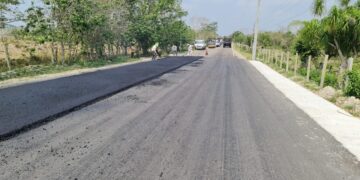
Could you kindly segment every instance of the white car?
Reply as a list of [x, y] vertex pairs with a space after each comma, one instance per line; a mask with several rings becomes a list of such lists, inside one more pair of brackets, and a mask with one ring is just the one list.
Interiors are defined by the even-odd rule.
[[196, 50], [205, 50], [207, 46], [206, 42], [204, 41], [206, 40], [196, 40], [194, 45]]
[[216, 42], [216, 47], [220, 47], [221, 45], [220, 41], [218, 39]]

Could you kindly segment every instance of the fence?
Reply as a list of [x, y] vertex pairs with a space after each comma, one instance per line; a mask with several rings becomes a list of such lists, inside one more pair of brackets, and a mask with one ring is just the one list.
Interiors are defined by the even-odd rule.
[[[325, 55], [317, 58], [314, 58], [311, 56], [301, 58], [298, 54], [294, 54], [290, 52], [277, 49], [273, 49], [259, 48], [257, 52], [257, 60], [261, 61], [266, 64], [268, 64], [273, 67], [291, 74], [295, 76], [304, 76], [307, 82], [314, 81], [322, 88], [328, 85], [335, 87], [339, 86], [338, 85], [338, 73], [334, 72], [332, 67], [329, 69], [329, 56]], [[241, 50], [246, 51], [251, 51], [250, 47], [246, 45], [235, 43]], [[348, 64], [350, 65], [348, 71], [352, 70], [353, 59], [349, 59]], [[345, 87], [346, 85], [348, 80], [345, 80]]]

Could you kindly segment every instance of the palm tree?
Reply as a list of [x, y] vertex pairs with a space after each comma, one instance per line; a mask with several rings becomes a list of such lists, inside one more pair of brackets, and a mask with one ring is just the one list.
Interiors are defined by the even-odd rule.
[[[322, 38], [324, 46], [327, 50], [330, 45], [330, 49], [335, 49], [337, 54], [341, 60], [340, 73], [341, 77], [344, 75], [348, 67], [348, 61], [356, 56], [360, 50], [359, 46], [360, 38], [359, 33], [360, 35], [360, 0], [357, 0], [356, 4], [351, 5], [351, 0], [340, 0], [340, 6], [333, 6], [330, 11], [328, 15], [321, 20], [322, 26], [324, 33]], [[320, 17], [324, 15], [325, 9], [325, 0], [314, 0], [313, 14]], [[341, 82], [340, 86], [342, 87], [343, 78], [339, 81]]]
[[[320, 16], [324, 14], [325, 10], [325, 0], [314, 0], [313, 7], [313, 13], [316, 15]], [[341, 7], [349, 7], [351, 2], [351, 0], [339, 0], [340, 2]], [[360, 0], [359, 0], [355, 3], [357, 4], [360, 4]]]

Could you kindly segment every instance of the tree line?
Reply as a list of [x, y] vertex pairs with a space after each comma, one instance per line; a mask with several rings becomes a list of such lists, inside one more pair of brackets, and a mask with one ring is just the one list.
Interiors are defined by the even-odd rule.
[[[0, 0], [1, 24], [11, 23], [11, 19], [16, 19], [25, 23], [23, 27], [10, 33], [17, 38], [34, 41], [39, 44], [49, 44], [51, 51], [51, 62], [54, 64], [58, 62], [64, 64], [66, 60], [73, 60], [77, 59], [88, 60], [93, 60], [116, 56], [120, 54], [127, 55], [129, 47], [136, 47], [136, 53], [146, 55], [150, 47], [157, 42], [163, 50], [166, 50], [174, 44], [180, 46], [193, 40], [194, 36], [194, 32], [182, 19], [188, 14], [182, 9], [180, 0], [39, 0], [34, 3], [23, 13], [19, 16], [12, 7], [17, 6], [21, 3], [19, 0]], [[3, 40], [4, 47], [8, 44]], [[0, 28], [5, 28], [5, 25]]]
[[[360, 48], [360, 0], [339, 0], [339, 5], [335, 5], [328, 9], [325, 8], [325, 0], [313, 0], [313, 11], [314, 19], [307, 21], [303, 21], [295, 23], [301, 28], [296, 32], [262, 32], [259, 36], [259, 42], [260, 48], [277, 48], [299, 54], [304, 66], [309, 56], [316, 58], [322, 56], [327, 55], [335, 61], [339, 61], [338, 76], [339, 74], [339, 85], [341, 88], [344, 84], [345, 75], [350, 65], [349, 62], [358, 61], [358, 56]], [[240, 32], [235, 32], [233, 35], [233, 39], [237, 42], [249, 45], [251, 48], [252, 40], [252, 35], [245, 35]]]

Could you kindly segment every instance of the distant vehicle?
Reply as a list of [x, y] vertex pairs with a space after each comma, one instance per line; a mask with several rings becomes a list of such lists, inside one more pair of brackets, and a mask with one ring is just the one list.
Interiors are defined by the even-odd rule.
[[207, 46], [206, 42], [204, 41], [206, 40], [196, 40], [194, 45], [196, 50], [205, 50]]
[[225, 38], [223, 41], [223, 48], [229, 47], [230, 49], [232, 46], [232, 40], [229, 38]]
[[218, 39], [215, 44], [217, 46], [215, 47], [220, 47], [221, 45], [221, 43]]
[[216, 48], [216, 42], [211, 40], [211, 41], [208, 42], [208, 47], [211, 48]]

